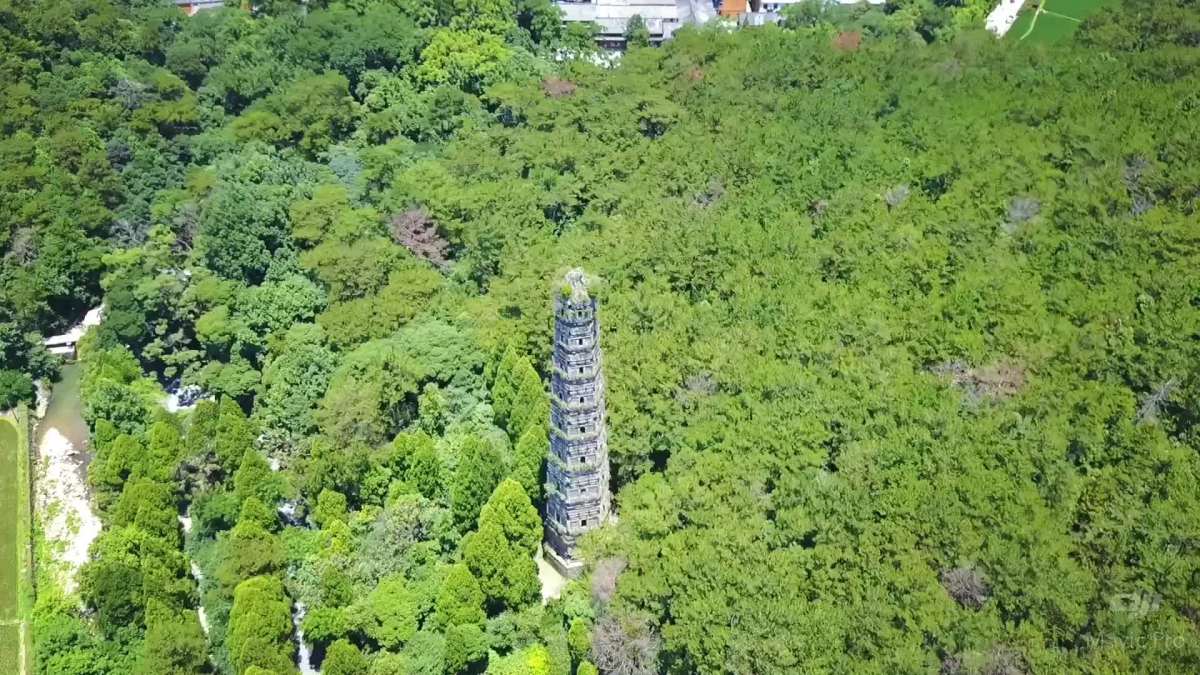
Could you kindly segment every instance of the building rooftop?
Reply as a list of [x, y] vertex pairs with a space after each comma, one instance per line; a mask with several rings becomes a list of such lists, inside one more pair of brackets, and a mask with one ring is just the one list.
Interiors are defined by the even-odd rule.
[[709, 0], [598, 0], [594, 2], [560, 1], [555, 4], [562, 10], [565, 22], [593, 22], [598, 25], [602, 36], [623, 36], [628, 22], [635, 15], [641, 16], [652, 36], [664, 39], [669, 38], [673, 32], [683, 25], [691, 23], [703, 23], [715, 17], [715, 13]]
[[720, 7], [719, 14], [724, 17], [738, 17], [749, 11], [749, 5], [747, 0], [723, 0]]

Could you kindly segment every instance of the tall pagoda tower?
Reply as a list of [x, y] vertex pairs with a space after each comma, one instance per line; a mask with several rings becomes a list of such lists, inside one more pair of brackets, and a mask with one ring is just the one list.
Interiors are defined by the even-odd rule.
[[580, 536], [605, 521], [609, 515], [611, 503], [605, 405], [605, 384], [602, 368], [596, 300], [589, 295], [584, 272], [578, 268], [569, 271], [555, 300], [555, 324], [551, 392], [550, 449], [547, 464], [547, 495], [545, 519], [545, 536], [550, 560], [569, 576], [577, 575], [581, 564], [575, 559], [575, 547]]

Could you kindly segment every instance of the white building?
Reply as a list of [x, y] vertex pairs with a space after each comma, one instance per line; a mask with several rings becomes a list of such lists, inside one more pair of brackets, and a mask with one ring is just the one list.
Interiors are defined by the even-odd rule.
[[711, 0], [599, 0], [580, 2], [559, 0], [556, 5], [562, 10], [564, 22], [593, 22], [599, 26], [598, 42], [605, 45], [622, 46], [628, 22], [636, 15], [643, 19], [650, 34], [651, 41], [656, 43], [670, 38], [676, 30], [687, 24], [703, 24], [717, 15]]
[[225, 6], [224, 0], [175, 0], [175, 4], [189, 16], [193, 16], [201, 10], [216, 9]]

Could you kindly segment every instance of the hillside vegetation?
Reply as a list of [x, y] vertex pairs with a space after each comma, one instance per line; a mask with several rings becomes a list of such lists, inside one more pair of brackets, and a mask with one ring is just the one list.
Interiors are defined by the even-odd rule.
[[[1086, 20], [1069, 43], [1047, 48], [1001, 42], [982, 30], [979, 2], [955, 10], [920, 1], [869, 9], [790, 12], [784, 28], [685, 30], [662, 48], [632, 48], [612, 70], [590, 65], [588, 32], [563, 26], [544, 0], [439, 2], [265, 3], [252, 14], [232, 7], [185, 18], [171, 5], [72, 0], [0, 4], [0, 180], [5, 392], [24, 399], [29, 378], [53, 374], [36, 332], [60, 327], [103, 297], [108, 316], [82, 347], [86, 409], [96, 455], [89, 477], [105, 528], [81, 574], [81, 599], [41, 588], [34, 627], [40, 673], [294, 673], [291, 607], [297, 601], [323, 673], [875, 673], [1192, 672], [1200, 669], [1200, 426], [1200, 7], [1188, 0], [1123, 0]], [[586, 541], [587, 576], [543, 607], [532, 556], [540, 542], [552, 289], [570, 266], [588, 270], [600, 307], [617, 521]], [[182, 416], [161, 410], [162, 386], [195, 385], [210, 397]]]

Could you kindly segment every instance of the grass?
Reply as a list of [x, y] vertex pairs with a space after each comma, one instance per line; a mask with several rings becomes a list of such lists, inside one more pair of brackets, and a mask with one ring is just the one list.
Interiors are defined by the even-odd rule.
[[29, 673], [32, 653], [29, 642], [31, 636], [27, 623], [33, 604], [31, 529], [29, 430], [28, 413], [23, 408], [0, 420], [0, 673]]
[[1033, 44], [1050, 44], [1059, 42], [1069, 37], [1076, 31], [1083, 20], [1110, 2], [1112, 0], [1034, 0], [1022, 11], [1014, 25], [1007, 34], [1011, 40]]

